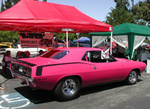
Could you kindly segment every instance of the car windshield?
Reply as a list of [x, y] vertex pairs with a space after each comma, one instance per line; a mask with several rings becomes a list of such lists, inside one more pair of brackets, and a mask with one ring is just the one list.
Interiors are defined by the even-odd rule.
[[48, 52], [47, 53], [42, 55], [41, 57], [48, 58], [57, 59], [61, 59], [62, 58], [69, 53], [68, 51], [60, 50], [50, 50], [52, 51]]

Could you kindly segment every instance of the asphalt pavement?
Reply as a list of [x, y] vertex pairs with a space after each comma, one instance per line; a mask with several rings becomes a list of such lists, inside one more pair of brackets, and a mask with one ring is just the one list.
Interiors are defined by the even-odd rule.
[[39, 90], [35, 90], [25, 85], [21, 84], [21, 80], [14, 78], [11, 77], [10, 73], [2, 72], [2, 68], [0, 65], [0, 81], [1, 85], [6, 89], [4, 90], [0, 90], [0, 109], [32, 109], [43, 109], [41, 108], [48, 109], [150, 109], [150, 73], [143, 72], [138, 81], [137, 84], [133, 85], [127, 85], [122, 82], [113, 83], [105, 85], [101, 85], [84, 88], [81, 89], [79, 97], [73, 100], [69, 101], [61, 102], [56, 99], [51, 91]]
[[[39, 90], [34, 90], [25, 85], [22, 85], [20, 80], [15, 78], [11, 78], [11, 75], [7, 74], [4, 74], [1, 69], [0, 72], [0, 81], [3, 87], [5, 87], [5, 90], [0, 90], [0, 109], [19, 109], [23, 108], [28, 109], [42, 109], [40, 108], [49, 109], [150, 109], [150, 74], [143, 72], [142, 76], [139, 77], [139, 82], [135, 85], [126, 85], [122, 82], [113, 83], [105, 85], [95, 86], [85, 88], [81, 89], [79, 97], [73, 100], [69, 101], [62, 102], [58, 101], [57, 100], [53, 95], [53, 93], [49, 91]], [[9, 75], [10, 77], [7, 76]]]

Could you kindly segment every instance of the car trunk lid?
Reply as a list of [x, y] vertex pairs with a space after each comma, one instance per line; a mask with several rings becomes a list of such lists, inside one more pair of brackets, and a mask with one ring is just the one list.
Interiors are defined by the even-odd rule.
[[[19, 59], [19, 60], [17, 60], [17, 62], [22, 63], [30, 66], [36, 66], [36, 65], [57, 64], [58, 63], [57, 60], [54, 60], [54, 59], [47, 59], [47, 58], [37, 57], [37, 58], [23, 58], [23, 59]], [[38, 59], [37, 59], [38, 58]]]

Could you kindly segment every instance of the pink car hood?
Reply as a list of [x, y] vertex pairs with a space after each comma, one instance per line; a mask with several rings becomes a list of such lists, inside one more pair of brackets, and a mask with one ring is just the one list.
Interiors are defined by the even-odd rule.
[[41, 65], [53, 64], [57, 64], [58, 63], [57, 60], [46, 58], [38, 57], [36, 58], [28, 58], [20, 59], [20, 60], [30, 63], [38, 65], [36, 66]]

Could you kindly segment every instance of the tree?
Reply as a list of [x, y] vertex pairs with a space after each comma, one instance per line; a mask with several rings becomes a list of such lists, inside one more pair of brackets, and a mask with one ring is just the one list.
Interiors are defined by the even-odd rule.
[[3, 0], [1, 2], [1, 12], [5, 10], [4, 7]]
[[19, 40], [18, 32], [10, 31], [0, 31], [0, 42], [12, 42], [12, 40]]
[[[66, 33], [58, 33], [58, 41], [61, 42], [62, 40], [66, 39]], [[69, 40], [72, 41], [77, 39], [77, 37], [76, 33], [69, 33], [68, 36]], [[91, 36], [87, 33], [80, 33], [79, 38], [83, 36], [91, 38], [89, 37]]]
[[134, 18], [134, 17], [131, 12], [129, 6], [128, 8], [129, 4], [128, 0], [115, 0], [116, 4], [116, 5], [115, 9], [111, 8], [111, 12], [109, 13], [108, 14], [106, 17], [107, 20], [105, 22], [109, 24], [114, 26], [128, 22], [129, 23], [135, 23]]
[[150, 0], [145, 0], [141, 1], [136, 4], [134, 4], [134, 0], [128, 1], [130, 0], [113, 0], [116, 2], [116, 6], [113, 10], [113, 8], [111, 8], [111, 12], [106, 16], [107, 20], [105, 22], [114, 26], [117, 25], [127, 22], [130, 23], [134, 23], [144, 25], [148, 24], [149, 26], [150, 24]]
[[[0, 42], [12, 42], [12, 40], [15, 40], [13, 39], [18, 40], [19, 40], [18, 32], [10, 31], [0, 31]], [[21, 0], [4, 0], [4, 2], [3, 4], [3, 0], [2, 0], [1, 9], [1, 11], [3, 11], [10, 8], [11, 7], [20, 1]]]
[[[4, 5], [3, 6], [4, 10], [3, 11], [6, 9], [8, 9], [20, 1], [21, 0], [4, 0], [6, 2], [2, 4]], [[3, 0], [2, 0], [2, 1], [3, 1]]]
[[139, 24], [144, 24], [145, 26], [145, 24], [150, 22], [150, 0], [147, 0], [143, 2], [140, 2], [132, 7], [132, 12], [135, 17], [136, 22]]
[[[2, 11], [3, 11], [10, 8], [11, 7], [20, 1], [21, 0], [4, 0], [6, 2], [4, 3], [3, 4], [3, 0], [2, 0], [1, 12]], [[47, 0], [43, 0], [43, 2], [47, 2]]]

